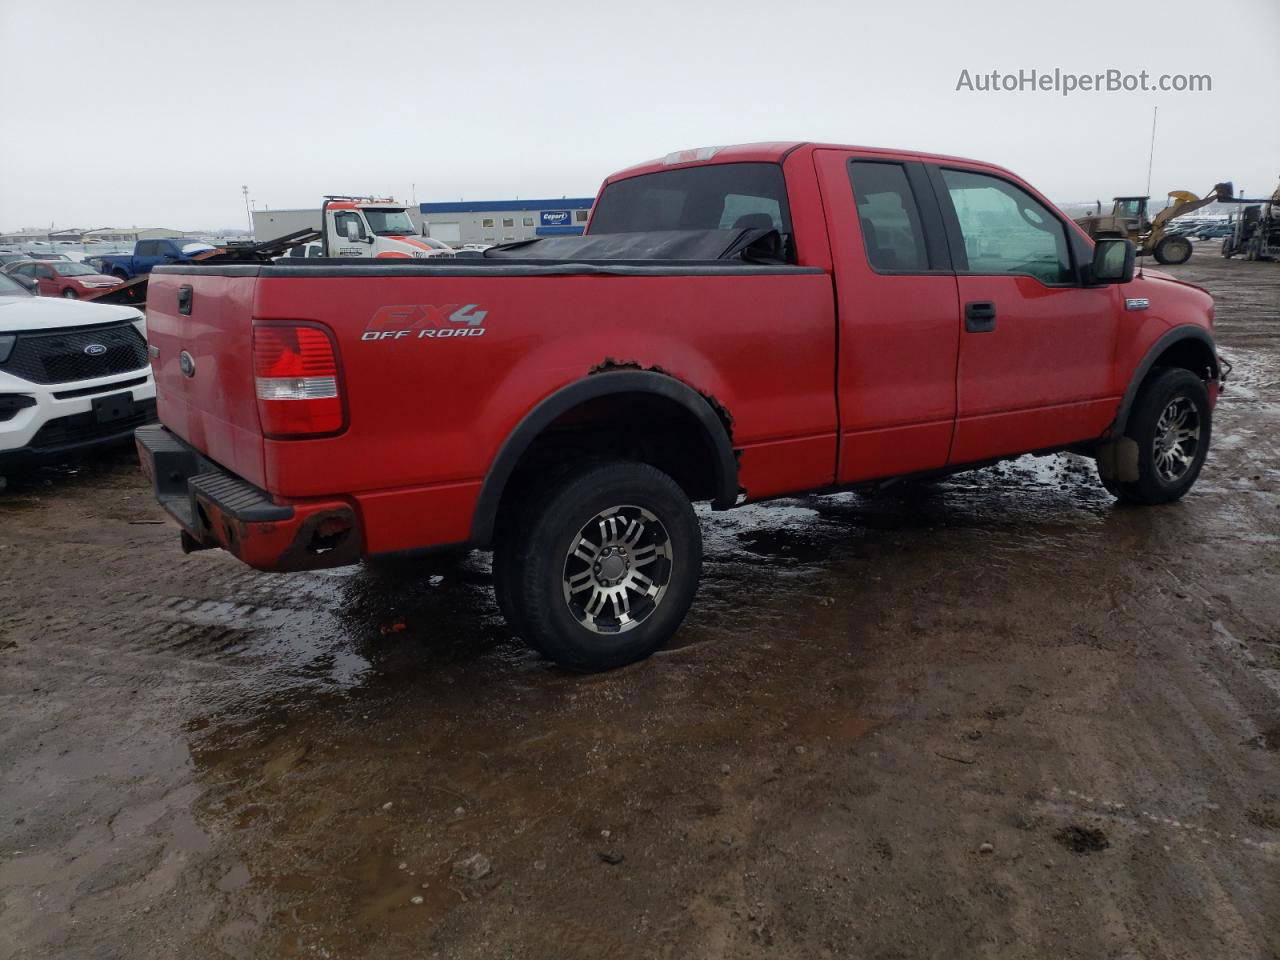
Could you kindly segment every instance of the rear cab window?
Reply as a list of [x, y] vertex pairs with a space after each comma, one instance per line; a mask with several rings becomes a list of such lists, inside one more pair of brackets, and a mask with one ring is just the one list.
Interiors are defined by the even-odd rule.
[[592, 214], [589, 231], [591, 235], [633, 232], [761, 228], [778, 230], [790, 250], [792, 229], [783, 170], [779, 164], [764, 162], [743, 162], [705, 165], [644, 174], [610, 183], [604, 188]]

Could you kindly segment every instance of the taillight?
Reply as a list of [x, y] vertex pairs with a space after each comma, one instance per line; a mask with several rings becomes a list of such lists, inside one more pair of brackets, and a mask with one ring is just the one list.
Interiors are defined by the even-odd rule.
[[336, 433], [344, 427], [344, 412], [340, 389], [336, 348], [329, 334], [317, 326], [294, 324], [273, 324], [254, 326], [253, 349], [257, 404], [264, 434], [270, 437], [293, 437]]

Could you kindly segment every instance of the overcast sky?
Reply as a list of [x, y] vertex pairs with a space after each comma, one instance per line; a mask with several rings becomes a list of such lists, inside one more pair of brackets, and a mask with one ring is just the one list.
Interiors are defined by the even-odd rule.
[[[1060, 202], [1145, 192], [1152, 107], [1160, 106], [1152, 194], [1183, 188], [1199, 194], [1227, 178], [1254, 195], [1270, 194], [1280, 176], [1280, 127], [1275, 122], [1280, 76], [1280, 3], [1275, 0], [1000, 2], [996, 0], [844, 2], [616, 2], [377, 0], [214, 0], [203, 2], [0, 0], [0, 101], [6, 105], [0, 152], [0, 230], [29, 226], [164, 226], [187, 229], [245, 226], [242, 184], [258, 207], [315, 207], [323, 193], [389, 193], [407, 202], [594, 194], [604, 174], [685, 146], [794, 138], [912, 148], [970, 156], [1009, 166]], [[1091, 73], [1108, 69], [1212, 75], [1212, 93], [980, 93], [955, 90], [961, 73], [1033, 69]]]

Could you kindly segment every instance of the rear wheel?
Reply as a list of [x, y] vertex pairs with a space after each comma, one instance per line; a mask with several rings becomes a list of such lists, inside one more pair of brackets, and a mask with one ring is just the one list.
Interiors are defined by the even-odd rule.
[[1163, 237], [1156, 247], [1153, 253], [1155, 259], [1162, 264], [1179, 264], [1184, 263], [1192, 256], [1193, 248], [1189, 239], [1180, 235], [1171, 235]]
[[1181, 498], [1196, 482], [1208, 451], [1211, 435], [1211, 412], [1206, 385], [1197, 375], [1183, 368], [1165, 368], [1152, 373], [1138, 396], [1124, 433], [1138, 445], [1138, 480], [1131, 482], [1103, 481], [1112, 494], [1125, 501], [1149, 504], [1167, 503]]
[[532, 493], [524, 509], [510, 518], [495, 550], [494, 583], [499, 603], [511, 626], [538, 650], [565, 667], [585, 671], [611, 669], [646, 657], [672, 637], [684, 618], [696, 592], [701, 566], [701, 531], [687, 495], [668, 475], [646, 464], [624, 461], [604, 461], [571, 471], [559, 482]]

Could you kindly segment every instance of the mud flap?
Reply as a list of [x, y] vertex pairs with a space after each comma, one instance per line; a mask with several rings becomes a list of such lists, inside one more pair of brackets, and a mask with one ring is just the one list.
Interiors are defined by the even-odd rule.
[[1139, 470], [1138, 466], [1139, 450], [1137, 442], [1130, 438], [1124, 437], [1098, 446], [1095, 454], [1100, 476], [1105, 480], [1121, 483], [1136, 482], [1139, 478]]

